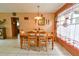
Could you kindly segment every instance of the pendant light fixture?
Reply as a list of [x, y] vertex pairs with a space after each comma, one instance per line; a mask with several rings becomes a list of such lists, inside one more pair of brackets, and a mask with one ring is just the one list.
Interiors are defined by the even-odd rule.
[[40, 17], [39, 10], [40, 6], [39, 5], [37, 6], [38, 10], [38, 14], [34, 19], [38, 20], [43, 18], [42, 17], [41, 15]]

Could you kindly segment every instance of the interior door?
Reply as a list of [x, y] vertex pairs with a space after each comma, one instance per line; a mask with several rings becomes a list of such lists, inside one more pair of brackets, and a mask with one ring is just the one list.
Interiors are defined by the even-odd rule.
[[11, 21], [12, 27], [12, 37], [17, 37], [19, 30], [17, 25], [17, 21], [20, 19], [17, 17], [11, 17]]

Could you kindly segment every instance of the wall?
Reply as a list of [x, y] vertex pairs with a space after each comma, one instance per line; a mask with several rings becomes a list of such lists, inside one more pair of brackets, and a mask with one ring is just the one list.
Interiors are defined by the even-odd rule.
[[0, 25], [1, 26], [7, 27], [6, 28], [7, 38], [12, 38], [11, 25], [11, 18], [9, 17], [13, 16], [9, 13], [0, 13], [0, 19], [6, 19], [6, 22], [4, 24]]
[[[45, 18], [46, 19], [50, 20], [50, 21], [49, 25], [39, 26], [37, 22], [36, 24], [35, 21], [34, 17], [38, 15], [35, 13], [18, 13], [17, 15], [19, 16], [20, 20], [19, 19], [20, 25], [20, 29], [22, 29], [26, 32], [27, 32], [36, 28], [40, 28], [46, 30], [44, 31], [52, 32], [53, 26], [54, 21], [53, 23], [53, 21], [54, 15], [49, 13], [43, 13], [43, 15]], [[29, 20], [24, 20], [24, 17], [29, 17]]]
[[60, 8], [60, 9], [55, 12], [55, 14], [56, 16], [65, 10], [69, 8], [75, 4], [73, 3], [66, 3], [65, 5]]
[[[19, 17], [20, 29], [21, 31], [21, 29], [25, 31], [26, 32], [27, 32], [34, 29], [39, 27], [45, 30], [46, 31], [51, 32], [55, 31], [54, 30], [54, 14], [50, 13], [43, 13], [43, 17], [44, 15], [45, 19], [49, 19], [50, 20], [50, 24], [49, 25], [39, 26], [38, 27], [37, 22], [35, 25], [35, 21], [34, 17], [37, 16], [37, 13], [18, 13], [16, 14], [17, 16], [15, 17]], [[7, 38], [12, 38], [12, 34], [11, 23], [11, 18], [12, 16], [13, 18], [12, 13], [0, 13], [0, 19], [6, 19], [6, 23], [2, 25], [6, 27]], [[24, 20], [24, 17], [29, 17], [29, 20]], [[54, 31], [52, 31], [52, 30], [53, 30]]]

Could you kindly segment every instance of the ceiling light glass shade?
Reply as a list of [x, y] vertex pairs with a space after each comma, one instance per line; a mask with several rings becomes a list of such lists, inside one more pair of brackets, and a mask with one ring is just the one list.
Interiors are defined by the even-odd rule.
[[33, 19], [37, 19], [38, 20], [43, 18], [41, 16], [37, 16]]

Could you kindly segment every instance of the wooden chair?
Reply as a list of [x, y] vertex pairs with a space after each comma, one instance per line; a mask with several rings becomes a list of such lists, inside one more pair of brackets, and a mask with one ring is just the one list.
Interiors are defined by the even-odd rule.
[[39, 32], [39, 49], [42, 47], [46, 47], [46, 51], [47, 51], [48, 41], [48, 34], [45, 32]]
[[27, 36], [25, 35], [20, 35], [20, 48], [26, 49], [28, 42]]
[[28, 33], [28, 49], [32, 48], [30, 47], [33, 46], [37, 47], [37, 39], [36, 32], [31, 31], [29, 32]]
[[20, 48], [25, 49], [26, 49], [26, 46], [28, 41], [26, 33], [24, 31], [20, 31]]
[[49, 43], [52, 42], [52, 48], [53, 50], [54, 42], [53, 32], [52, 32], [48, 34], [48, 39]]

